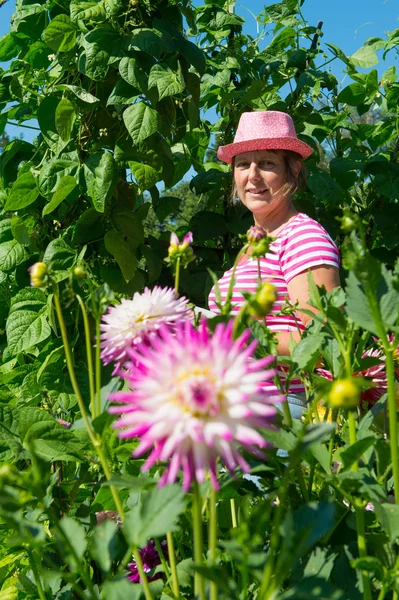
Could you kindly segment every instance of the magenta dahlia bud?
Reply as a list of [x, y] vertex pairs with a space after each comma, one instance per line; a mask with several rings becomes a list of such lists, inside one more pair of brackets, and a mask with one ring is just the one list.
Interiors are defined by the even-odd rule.
[[30, 283], [32, 287], [45, 287], [47, 284], [47, 279], [48, 269], [46, 264], [42, 262], [38, 262], [28, 268], [30, 275]]
[[187, 265], [195, 259], [195, 257], [191, 245], [193, 242], [193, 236], [192, 232], [188, 232], [184, 237], [182, 242], [180, 243], [179, 239], [176, 233], [172, 232], [170, 238], [170, 244], [168, 250], [168, 257], [164, 260], [168, 262], [173, 268], [179, 258], [181, 267], [187, 267]]
[[264, 228], [260, 226], [252, 226], [247, 232], [247, 241], [251, 243], [258, 242], [263, 239], [267, 236], [266, 232]]
[[[162, 563], [153, 540], [150, 540], [148, 544], [143, 548], [139, 549], [139, 551], [143, 565], [143, 569], [146, 574], [150, 573], [156, 567]], [[129, 573], [127, 579], [133, 583], [141, 583], [139, 571], [135, 559], [130, 563], [128, 565]], [[162, 578], [162, 573], [157, 573], [147, 578], [149, 582]], [[167, 557], [167, 544], [164, 540], [161, 544], [162, 551]]]
[[247, 344], [252, 332], [246, 330], [236, 341], [233, 336], [233, 321], [218, 324], [212, 335], [204, 319], [197, 330], [190, 320], [178, 322], [173, 331], [163, 325], [159, 330], [155, 343], [147, 346], [142, 344], [129, 351], [134, 369], [128, 362], [126, 372], [121, 373], [131, 390], [112, 393], [111, 399], [121, 404], [108, 409], [111, 413], [120, 415], [114, 426], [122, 430], [118, 435], [123, 438], [139, 438], [139, 444], [133, 455], [137, 457], [150, 453], [141, 470], [146, 471], [159, 461], [167, 464], [158, 485], [162, 486], [176, 481], [180, 468], [183, 472], [183, 489], [188, 492], [193, 481], [204, 482], [208, 471], [214, 488], [218, 489], [217, 466], [221, 461], [233, 475], [237, 467], [246, 472], [252, 470], [242, 454], [243, 450], [263, 460], [265, 456], [262, 450], [268, 445], [258, 430], [270, 427], [277, 413], [275, 403], [282, 399], [265, 392], [265, 387], [275, 376], [273, 355], [256, 359], [254, 354], [257, 341]]

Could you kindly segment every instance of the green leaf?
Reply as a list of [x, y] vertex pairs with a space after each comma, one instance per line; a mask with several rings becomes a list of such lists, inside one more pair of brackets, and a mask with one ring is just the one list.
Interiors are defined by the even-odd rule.
[[131, 246], [135, 248], [144, 242], [144, 230], [142, 222], [132, 211], [126, 209], [117, 211], [113, 214], [115, 223], [122, 232], [128, 239]]
[[39, 189], [44, 196], [48, 197], [56, 191], [64, 177], [68, 176], [76, 176], [80, 167], [80, 163], [76, 161], [64, 159], [54, 159], [46, 163], [45, 163], [40, 172], [39, 179]]
[[105, 230], [105, 224], [103, 215], [93, 208], [90, 208], [83, 213], [79, 218], [76, 224], [72, 239], [74, 244], [85, 244], [89, 242], [103, 237]]
[[312, 171], [307, 182], [309, 188], [322, 202], [328, 206], [341, 202], [343, 198], [343, 190], [326, 172], [321, 169], [312, 169]]
[[137, 504], [127, 513], [123, 528], [124, 533], [130, 544], [134, 544], [140, 547], [144, 546], [147, 542], [149, 538], [162, 536], [168, 532], [177, 530], [177, 519], [184, 512], [186, 504], [186, 496], [181, 487], [175, 483], [161, 488], [157, 487], [148, 492], [142, 492]]
[[78, 99], [87, 104], [93, 104], [99, 102], [99, 99], [87, 91], [83, 88], [79, 86], [63, 84], [56, 86], [59, 90], [68, 90], [74, 94]]
[[[354, 54], [349, 57], [352, 64], [359, 67], [364, 68], [369, 68], [379, 63], [379, 59], [375, 51], [375, 47], [370, 45], [364, 45], [355, 52]], [[382, 47], [384, 43], [381, 39]]]
[[14, 216], [11, 220], [11, 229], [14, 239], [20, 244], [25, 246], [29, 246], [31, 242], [29, 235], [28, 230], [23, 220], [19, 216]]
[[322, 332], [315, 332], [304, 337], [296, 344], [292, 353], [292, 360], [301, 369], [313, 367], [320, 355], [320, 348], [322, 345], [326, 334]]
[[13, 355], [22, 352], [43, 341], [49, 337], [51, 333], [51, 329], [48, 322], [46, 297], [41, 290], [34, 288], [30, 288], [20, 292], [13, 301], [6, 324], [6, 330], [9, 352]]
[[110, 55], [106, 49], [95, 43], [92, 43], [85, 41], [84, 45], [85, 51], [80, 57], [78, 65], [80, 71], [94, 81], [103, 81], [106, 77], [108, 72]]
[[375, 505], [375, 510], [378, 521], [380, 522], [383, 528], [390, 538], [392, 543], [394, 543], [398, 540], [399, 536], [399, 505], [385, 503], [379, 504], [379, 503]]
[[105, 247], [114, 257], [119, 266], [126, 281], [131, 280], [135, 272], [139, 262], [134, 253], [129, 241], [125, 240], [124, 234], [114, 230], [106, 232], [104, 239]]
[[115, 173], [115, 164], [112, 153], [105, 151], [91, 155], [84, 165], [84, 172], [86, 183], [88, 196], [92, 201], [94, 208], [99, 212], [104, 212], [105, 206], [112, 194], [115, 181], [114, 177]]
[[147, 269], [148, 267], [149, 281], [150, 283], [156, 281], [159, 277], [161, 273], [163, 266], [163, 262], [151, 249], [151, 248], [143, 244], [140, 247], [140, 248], [146, 261]]
[[164, 196], [159, 199], [158, 204], [154, 208], [155, 213], [158, 219], [161, 223], [170, 215], [174, 213], [179, 210], [180, 205], [182, 202], [182, 198], [175, 197], [171, 196]]
[[146, 164], [141, 163], [134, 161], [128, 163], [133, 175], [135, 178], [140, 188], [140, 191], [148, 190], [154, 186], [160, 179], [160, 175], [158, 174], [157, 170], [150, 166]]
[[0, 40], [0, 62], [5, 62], [17, 56], [21, 48], [18, 44], [16, 37], [11, 33], [4, 35]]
[[138, 99], [140, 95], [137, 89], [134, 88], [130, 85], [123, 79], [120, 79], [117, 83], [115, 87], [108, 98], [107, 102], [107, 106], [112, 105], [129, 105], [134, 103]]
[[151, 88], [155, 86], [157, 87], [160, 101], [165, 97], [177, 95], [185, 89], [185, 86], [179, 74], [174, 72], [166, 65], [156, 64], [151, 68], [148, 81], [148, 87]]
[[69, 270], [74, 264], [77, 257], [77, 253], [75, 249], [70, 246], [62, 238], [58, 238], [50, 242], [45, 251], [42, 261], [51, 266], [51, 270]]
[[64, 149], [68, 142], [61, 139], [57, 129], [56, 120], [56, 113], [58, 105], [61, 101], [58, 97], [51, 95], [47, 95], [41, 102], [37, 110], [37, 118], [43, 136], [50, 149], [57, 155]]
[[207, 240], [214, 239], [227, 233], [228, 231], [225, 218], [220, 214], [209, 211], [200, 211], [190, 220], [190, 227], [196, 240], [201, 243]]
[[[106, 600], [144, 600], [145, 597], [142, 584], [133, 584], [126, 579], [126, 575], [121, 579], [114, 579], [105, 583], [104, 586], [104, 596]], [[149, 587], [153, 598], [159, 598], [165, 583], [160, 579], [149, 583]]]
[[141, 28], [143, 29], [136, 28], [129, 39], [129, 49], [138, 50], [155, 57], [159, 58], [164, 49], [162, 40], [159, 34], [152, 29]]
[[74, 48], [76, 44], [76, 28], [68, 16], [64, 14], [61, 14], [54, 17], [44, 32], [44, 39], [47, 45], [52, 49], [58, 52], [68, 52]]
[[86, 20], [94, 22], [98, 21], [102, 21], [106, 19], [106, 15], [104, 6], [102, 2], [96, 1], [89, 1], [85, 2], [74, 1], [70, 3], [70, 9], [71, 19], [74, 21], [84, 21]]
[[364, 103], [366, 99], [367, 95], [366, 89], [362, 84], [358, 83], [352, 83], [343, 89], [339, 94], [337, 98], [338, 102], [347, 104], [351, 106], [358, 106]]
[[345, 449], [340, 452], [340, 456], [342, 460], [343, 466], [343, 471], [351, 468], [353, 464], [358, 461], [367, 450], [377, 442], [377, 438], [373, 436], [369, 436], [359, 440]]
[[[64, 516], [59, 522], [59, 525], [73, 550], [79, 560], [83, 558], [87, 546], [86, 533], [82, 524], [76, 519]], [[68, 547], [65, 548], [65, 543], [63, 538], [58, 535], [60, 543], [64, 546], [64, 550], [69, 554], [69, 564], [72, 570], [75, 571], [79, 570], [81, 565], [76, 563], [76, 559], [72, 555]]]
[[142, 92], [146, 92], [148, 87], [147, 84], [147, 77], [139, 61], [134, 58], [125, 57], [120, 60], [119, 66], [119, 71], [123, 79], [129, 84], [138, 90]]
[[45, 205], [42, 212], [42, 216], [49, 214], [55, 210], [64, 200], [68, 198], [72, 200], [76, 199], [79, 193], [78, 185], [74, 177], [67, 175], [61, 179], [56, 190], [51, 199], [49, 203]]
[[104, 573], [108, 573], [111, 568], [113, 559], [115, 558], [117, 547], [117, 540], [116, 535], [118, 530], [118, 526], [116, 522], [109, 520], [105, 520], [104, 522], [96, 526], [90, 541], [90, 551], [92, 556], [97, 562]]
[[12, 187], [4, 208], [7, 211], [16, 211], [26, 207], [33, 203], [38, 197], [40, 193], [35, 179], [30, 171], [27, 171], [17, 178]]
[[347, 301], [346, 305], [347, 315], [353, 320], [355, 324], [377, 335], [378, 335], [378, 328], [376, 324], [368, 301], [359, 281], [352, 271], [348, 274], [346, 290], [347, 294]]
[[9, 405], [0, 405], [0, 444], [9, 446], [16, 458], [23, 450], [20, 442], [18, 416], [18, 411], [16, 408]]
[[55, 114], [55, 120], [57, 131], [60, 136], [62, 140], [68, 142], [70, 139], [74, 123], [75, 123], [76, 115], [74, 106], [71, 101], [66, 98], [62, 98], [57, 106]]
[[123, 115], [123, 119], [126, 127], [130, 135], [135, 143], [138, 144], [159, 130], [161, 126], [161, 118], [158, 112], [141, 101], [125, 109]]
[[191, 65], [202, 75], [205, 73], [206, 65], [206, 61], [204, 52], [195, 44], [189, 40], [182, 39], [179, 44], [180, 52]]
[[29, 258], [29, 254], [25, 247], [20, 244], [17, 240], [13, 239], [13, 240], [0, 244], [0, 271], [9, 271], [13, 269], [18, 265], [22, 263]]

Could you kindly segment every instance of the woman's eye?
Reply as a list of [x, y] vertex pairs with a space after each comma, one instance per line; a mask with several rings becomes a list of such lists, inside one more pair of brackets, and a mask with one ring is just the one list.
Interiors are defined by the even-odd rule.
[[269, 160], [266, 160], [261, 162], [261, 166], [267, 167], [274, 166], [275, 164], [274, 162]]

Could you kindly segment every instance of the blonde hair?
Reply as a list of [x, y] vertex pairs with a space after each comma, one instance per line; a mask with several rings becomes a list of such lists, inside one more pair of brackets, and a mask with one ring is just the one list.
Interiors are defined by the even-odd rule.
[[[306, 189], [307, 181], [307, 173], [306, 168], [303, 162], [303, 158], [296, 152], [289, 150], [269, 150], [275, 154], [279, 154], [283, 157], [286, 176], [286, 180], [282, 187], [273, 194], [281, 194], [289, 197], [295, 194], [299, 190]], [[235, 201], [237, 197], [237, 187], [234, 180], [235, 156], [232, 160], [233, 184], [231, 198], [231, 202]], [[301, 167], [297, 176], [295, 173], [295, 165], [300, 161]]]

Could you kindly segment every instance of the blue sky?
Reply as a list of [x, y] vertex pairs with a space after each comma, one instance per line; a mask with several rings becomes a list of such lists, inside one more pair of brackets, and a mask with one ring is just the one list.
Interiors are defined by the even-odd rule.
[[[380, 37], [385, 38], [387, 32], [399, 28], [399, 5], [398, 0], [305, 0], [302, 8], [302, 12], [309, 25], [316, 25], [319, 20], [323, 21], [324, 41], [332, 43], [340, 47], [346, 55], [352, 55], [369, 37]], [[261, 0], [245, 0], [236, 4], [236, 13], [244, 17], [246, 21], [245, 28], [246, 32], [257, 38], [257, 26], [255, 18], [251, 13], [257, 15], [264, 10], [265, 3]], [[8, 0], [0, 9], [0, 37], [9, 31], [10, 18], [14, 10], [15, 0]], [[399, 60], [395, 52], [391, 50], [385, 61], [376, 66], [380, 74], [391, 65], [396, 65], [399, 71]], [[339, 61], [334, 61], [331, 65], [331, 70], [338, 78], [341, 83], [344, 79], [343, 66]], [[29, 130], [24, 130], [24, 139], [31, 140], [33, 136]], [[12, 136], [17, 135], [15, 128], [8, 127], [7, 132]], [[266, 37], [260, 46], [268, 44], [270, 38]], [[195, 0], [195, 5], [200, 5], [201, 1]]]

